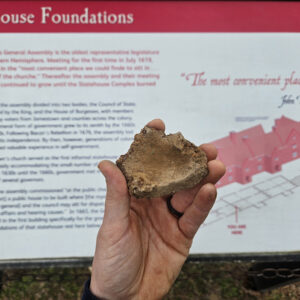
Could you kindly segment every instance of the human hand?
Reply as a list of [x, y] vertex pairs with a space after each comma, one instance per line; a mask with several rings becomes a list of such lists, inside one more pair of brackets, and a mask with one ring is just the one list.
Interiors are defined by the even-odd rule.
[[[214, 185], [225, 173], [225, 167], [222, 162], [216, 160], [217, 150], [213, 145], [205, 144], [199, 147], [205, 151], [208, 158], [209, 174], [205, 180], [192, 189], [178, 192], [171, 199], [172, 206], [179, 212], [183, 212], [183, 216], [177, 220], [167, 209], [166, 198], [138, 199], [129, 195], [125, 178], [116, 165], [108, 161], [103, 161], [99, 164], [99, 168], [106, 180], [107, 190], [103, 222], [98, 234], [96, 248], [93, 262], [90, 288], [94, 295], [106, 299], [140, 299], [144, 300], [151, 299], [160, 299], [166, 294], [177, 277], [188, 255], [194, 235], [207, 216], [216, 198], [216, 189]], [[164, 131], [164, 123], [160, 120], [153, 120], [147, 125]]]

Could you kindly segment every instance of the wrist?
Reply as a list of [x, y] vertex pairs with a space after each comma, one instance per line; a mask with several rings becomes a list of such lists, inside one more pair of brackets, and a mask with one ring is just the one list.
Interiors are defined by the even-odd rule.
[[[138, 294], [133, 294], [125, 296], [126, 295], [117, 295], [114, 293], [112, 293], [112, 290], [106, 288], [104, 291], [98, 285], [96, 280], [94, 280], [93, 275], [90, 281], [89, 290], [96, 298], [95, 299], [96, 300], [124, 300], [122, 299], [131, 300], [140, 300], [145, 298], [141, 298]], [[90, 299], [81, 299], [84, 300], [90, 300]], [[91, 299], [92, 300], [95, 300], [93, 299], [95, 298]]]
[[92, 277], [90, 283], [90, 291], [97, 297], [101, 300], [111, 300], [104, 294], [106, 293], [104, 293], [100, 290], [99, 289]]
[[95, 292], [91, 287], [91, 279], [88, 279], [85, 284], [83, 293], [82, 298], [82, 300], [108, 300], [108, 299], [101, 296], [100, 293]]

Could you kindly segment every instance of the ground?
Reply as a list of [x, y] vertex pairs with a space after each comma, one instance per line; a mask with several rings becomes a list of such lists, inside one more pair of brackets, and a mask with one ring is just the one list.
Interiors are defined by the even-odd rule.
[[[257, 292], [247, 288], [247, 272], [251, 264], [249, 263], [211, 263], [187, 262], [184, 266], [180, 275], [169, 293], [163, 300], [250, 300], [296, 300], [300, 299], [300, 282], [263, 292]], [[2, 286], [0, 288], [0, 300], [34, 300], [38, 299], [57, 300], [80, 299], [84, 282], [89, 276], [89, 268], [44, 268], [42, 269], [12, 270], [4, 270], [1, 275]]]

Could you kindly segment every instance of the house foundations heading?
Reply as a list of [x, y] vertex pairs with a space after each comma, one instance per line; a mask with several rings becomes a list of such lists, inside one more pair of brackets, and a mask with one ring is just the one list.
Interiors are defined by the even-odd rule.
[[84, 8], [83, 13], [55, 13], [52, 7], [49, 6], [45, 7], [40, 7], [40, 14], [38, 18], [37, 17], [36, 14], [30, 13], [8, 13], [0, 14], [0, 23], [5, 24], [32, 24], [36, 23], [37, 18], [39, 20], [40, 24], [50, 24], [48, 23], [57, 24], [116, 24], [132, 24], [134, 21], [134, 15], [131, 13], [111, 13], [106, 11], [91, 13], [88, 7]]

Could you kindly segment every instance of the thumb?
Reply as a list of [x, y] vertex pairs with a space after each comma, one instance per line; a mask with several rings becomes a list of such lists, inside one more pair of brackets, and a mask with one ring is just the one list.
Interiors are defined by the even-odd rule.
[[105, 178], [107, 187], [106, 196], [105, 206], [104, 221], [110, 224], [117, 221], [123, 220], [129, 217], [130, 201], [126, 182], [125, 178], [119, 168], [113, 163], [109, 161], [101, 161], [98, 166], [99, 170], [101, 171]]

